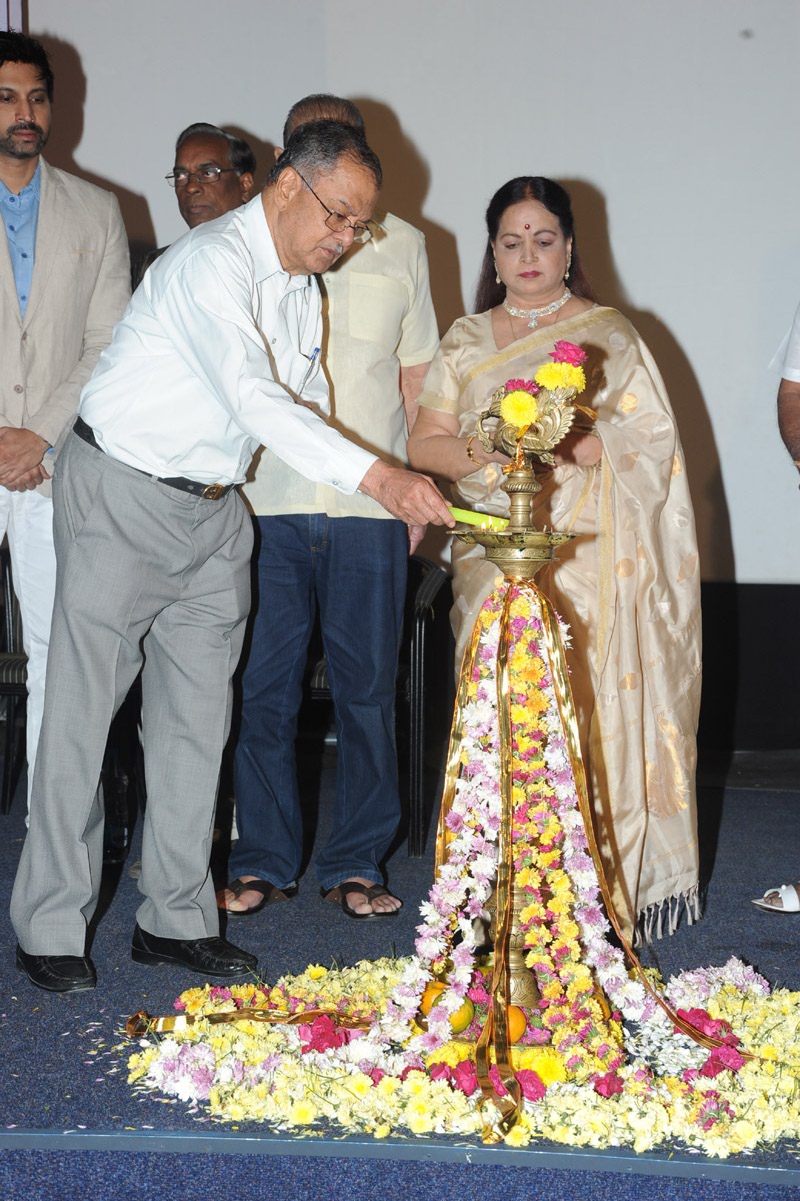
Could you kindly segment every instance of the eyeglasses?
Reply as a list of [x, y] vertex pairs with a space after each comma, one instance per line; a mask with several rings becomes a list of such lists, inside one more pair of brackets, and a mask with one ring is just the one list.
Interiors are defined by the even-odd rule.
[[168, 183], [174, 188], [186, 186], [192, 178], [199, 184], [216, 184], [223, 173], [232, 172], [237, 173], [234, 168], [221, 168], [215, 165], [205, 165], [195, 172], [191, 172], [185, 169], [179, 168], [164, 176]]
[[305, 178], [298, 172], [299, 177], [328, 215], [325, 221], [326, 226], [334, 232], [341, 233], [348, 229], [353, 229], [353, 242], [362, 244], [370, 240], [373, 235], [372, 230], [368, 225], [357, 222], [351, 222], [346, 216], [331, 209], [323, 202]]

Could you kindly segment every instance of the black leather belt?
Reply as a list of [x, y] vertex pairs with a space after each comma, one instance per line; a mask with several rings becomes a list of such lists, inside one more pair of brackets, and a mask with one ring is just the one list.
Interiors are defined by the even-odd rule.
[[[220, 499], [228, 493], [234, 485], [225, 485], [217, 484], [205, 485], [199, 482], [183, 477], [173, 477], [167, 478], [159, 477], [137, 468], [132, 468], [150, 479], [181, 491], [190, 493], [205, 499], [215, 500]], [[98, 444], [94, 432], [81, 417], [77, 417], [73, 427], [75, 434], [92, 447], [104, 453], [102, 449]]]

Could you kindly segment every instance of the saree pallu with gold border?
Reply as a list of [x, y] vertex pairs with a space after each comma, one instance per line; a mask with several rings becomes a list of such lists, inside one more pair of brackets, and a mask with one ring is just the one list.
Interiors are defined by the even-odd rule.
[[[628, 933], [649, 939], [673, 931], [683, 910], [691, 921], [698, 916], [698, 853], [695, 786], [696, 736], [701, 684], [700, 581], [693, 513], [678, 432], [661, 377], [649, 352], [629, 322], [612, 308], [598, 307], [529, 336], [498, 352], [489, 313], [459, 319], [446, 335], [427, 376], [420, 404], [458, 416], [462, 437], [473, 432], [494, 391], [510, 379], [532, 379], [558, 339], [568, 339], [586, 350], [587, 389], [579, 399], [599, 414], [594, 428], [604, 448], [599, 465], [589, 468], [566, 465], [539, 472], [542, 490], [534, 499], [534, 523], [539, 527], [572, 532], [577, 536], [536, 579], [571, 628], [570, 671], [599, 842], [618, 915]], [[454, 542], [454, 606], [452, 614], [459, 662], [477, 613], [500, 577], [480, 547]], [[464, 506], [500, 515], [509, 513], [499, 465], [488, 464], [457, 483], [455, 491]]]

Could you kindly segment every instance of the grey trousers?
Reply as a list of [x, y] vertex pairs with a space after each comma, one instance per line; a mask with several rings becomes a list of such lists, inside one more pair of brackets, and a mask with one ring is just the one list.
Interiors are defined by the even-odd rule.
[[158, 936], [194, 939], [218, 934], [219, 926], [209, 863], [220, 762], [230, 725], [232, 676], [240, 655], [250, 597], [251, 518], [235, 488], [221, 500], [206, 500], [159, 483], [82, 442], [73, 432], [59, 458], [54, 479], [54, 513], [57, 566], [56, 597], [46, 679], [44, 715], [33, 781], [30, 824], [12, 894], [11, 916], [21, 947], [31, 955], [84, 955], [87, 925], [97, 905], [102, 870], [104, 817], [97, 788], [109, 725], [143, 664], [143, 739], [148, 802], [144, 819], [138, 922], [143, 929]]

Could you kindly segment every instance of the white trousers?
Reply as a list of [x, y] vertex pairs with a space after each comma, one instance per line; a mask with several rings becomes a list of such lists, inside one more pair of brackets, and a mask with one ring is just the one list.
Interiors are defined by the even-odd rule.
[[35, 491], [11, 492], [0, 485], [0, 542], [7, 533], [11, 558], [14, 589], [19, 601], [22, 620], [24, 650], [28, 657], [27, 684], [26, 750], [28, 767], [28, 804], [29, 808], [33, 775], [43, 711], [46, 667], [55, 589], [56, 565], [53, 537], [53, 500]]

